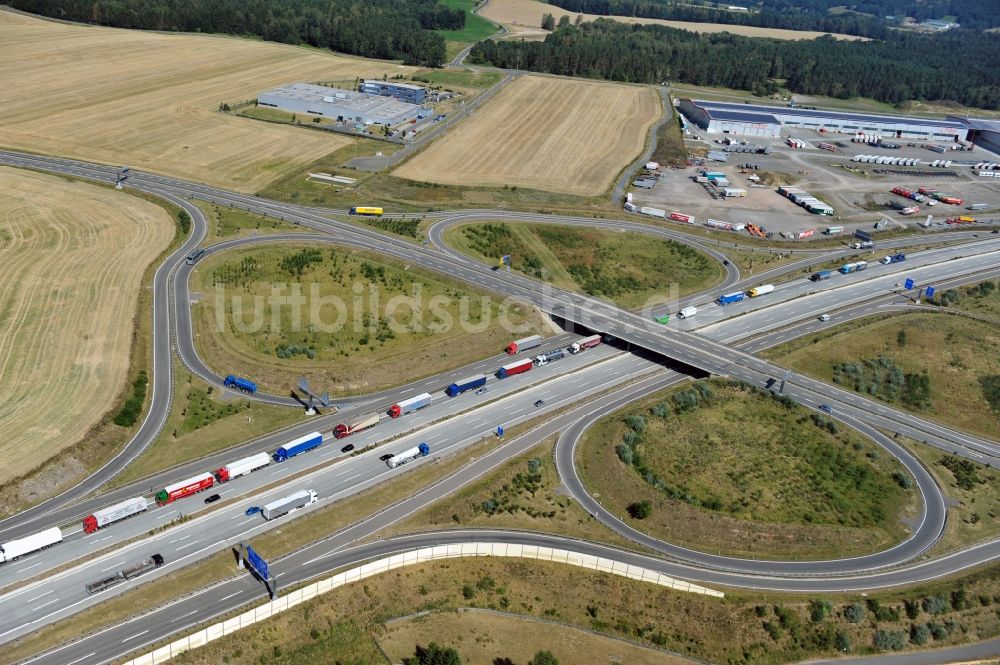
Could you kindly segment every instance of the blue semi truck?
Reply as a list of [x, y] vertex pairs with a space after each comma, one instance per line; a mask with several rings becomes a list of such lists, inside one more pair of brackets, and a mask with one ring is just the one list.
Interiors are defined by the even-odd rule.
[[322, 434], [318, 432], [314, 432], [298, 438], [277, 448], [273, 456], [275, 462], [283, 462], [290, 458], [313, 449], [321, 445], [323, 441]]
[[223, 382], [226, 387], [234, 388], [249, 393], [254, 393], [257, 391], [257, 387], [256, 383], [244, 378], [233, 375], [228, 375]]
[[481, 387], [486, 384], [487, 378], [485, 375], [476, 375], [462, 379], [451, 384], [446, 388], [446, 392], [449, 397], [454, 397], [466, 391]]
[[745, 293], [741, 291], [722, 295], [717, 299], [717, 304], [724, 305], [742, 301], [745, 297]]
[[834, 270], [825, 270], [814, 273], [810, 277], [810, 281], [816, 282], [824, 280], [830, 278], [834, 274]]

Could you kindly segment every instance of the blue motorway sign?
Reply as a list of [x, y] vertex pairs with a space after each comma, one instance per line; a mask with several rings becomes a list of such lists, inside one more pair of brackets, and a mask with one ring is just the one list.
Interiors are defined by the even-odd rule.
[[907, 289], [912, 289], [914, 285], [914, 283], [913, 279], [909, 278], [907, 278], [904, 283], [904, 287]]
[[933, 297], [933, 296], [935, 292], [935, 287], [929, 285], [926, 289], [925, 294], [927, 298]]
[[248, 544], [247, 547], [247, 560], [249, 563], [258, 573], [264, 580], [270, 579], [267, 562], [260, 557]]

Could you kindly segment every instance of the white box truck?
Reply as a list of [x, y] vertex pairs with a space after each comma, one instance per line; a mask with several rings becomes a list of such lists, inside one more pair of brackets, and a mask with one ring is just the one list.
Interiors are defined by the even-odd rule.
[[697, 308], [692, 306], [688, 306], [680, 310], [678, 314], [678, 318], [684, 319], [692, 317], [697, 313]]
[[267, 504], [261, 509], [261, 513], [267, 521], [273, 519], [280, 517], [317, 501], [317, 495], [315, 491], [311, 490], [302, 490], [293, 494]]

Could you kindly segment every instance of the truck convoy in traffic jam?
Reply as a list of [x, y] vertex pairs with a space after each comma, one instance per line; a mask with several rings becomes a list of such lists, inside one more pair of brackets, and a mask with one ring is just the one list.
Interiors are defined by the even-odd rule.
[[316, 492], [312, 490], [302, 490], [267, 504], [261, 508], [261, 513], [264, 518], [269, 521], [285, 515], [293, 511], [316, 502], [317, 498]]
[[768, 284], [755, 287], [747, 291], [746, 290], [746, 295], [751, 298], [753, 298], [768, 294], [774, 291], [775, 286], [771, 284]]
[[390, 407], [388, 413], [392, 418], [396, 418], [414, 411], [422, 409], [429, 405], [432, 401], [432, 396], [428, 393], [423, 393], [414, 397], [399, 402]]
[[429, 455], [430, 449], [427, 443], [421, 443], [417, 446], [393, 455], [386, 460], [387, 464], [390, 468], [395, 468], [414, 460]]
[[506, 348], [506, 353], [510, 355], [514, 355], [525, 350], [537, 347], [541, 345], [542, 339], [541, 335], [533, 335], [522, 339], [511, 342]]
[[485, 385], [487, 378], [485, 375], [475, 375], [457, 381], [449, 385], [446, 389], [446, 394], [450, 397], [455, 397], [468, 390], [479, 388]]
[[61, 531], [58, 527], [53, 527], [20, 539], [13, 540], [0, 544], [0, 563], [3, 563], [16, 560], [22, 556], [47, 548], [55, 544], [62, 542], [63, 538]]
[[94, 594], [105, 590], [122, 582], [133, 579], [147, 572], [163, 565], [164, 561], [163, 557], [159, 554], [153, 554], [152, 556], [134, 565], [123, 569], [112, 575], [86, 585], [85, 588], [88, 594]]
[[381, 417], [378, 412], [372, 412], [356, 416], [349, 420], [336, 425], [333, 430], [333, 434], [335, 438], [340, 439], [355, 433], [377, 425]]
[[228, 375], [224, 380], [224, 385], [227, 387], [234, 388], [251, 394], [257, 392], [257, 387], [256, 383], [244, 378], [233, 375]]
[[533, 365], [533, 360], [530, 358], [526, 358], [521, 360], [503, 365], [497, 370], [496, 374], [499, 379], [504, 379], [511, 376], [529, 371]]
[[262, 452], [230, 463], [216, 470], [214, 474], [217, 482], [223, 483], [252, 472], [269, 465], [272, 460], [270, 455], [266, 452]]
[[856, 272], [861, 271], [866, 269], [868, 264], [864, 261], [859, 262], [846, 264], [837, 269], [842, 274], [847, 274]]
[[722, 295], [717, 299], [717, 304], [724, 305], [742, 301], [745, 297], [745, 293], [741, 291]]
[[83, 529], [85, 533], [92, 533], [110, 524], [145, 511], [148, 506], [145, 497], [136, 497], [121, 502], [112, 506], [96, 511], [83, 519]]
[[565, 350], [561, 349], [555, 349], [546, 353], [537, 355], [534, 360], [534, 363], [537, 367], [554, 361], [559, 360], [565, 357]]
[[214, 485], [214, 476], [210, 473], [203, 473], [182, 481], [168, 485], [156, 493], [154, 497], [157, 505], [162, 506], [173, 502], [179, 499], [187, 497], [210, 488]]
[[834, 274], [834, 270], [825, 270], [814, 273], [810, 276], [810, 281], [817, 282], [825, 280], [829, 278]]

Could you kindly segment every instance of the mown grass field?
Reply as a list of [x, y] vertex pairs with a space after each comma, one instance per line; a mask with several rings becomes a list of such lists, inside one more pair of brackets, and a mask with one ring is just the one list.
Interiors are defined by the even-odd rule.
[[[913, 482], [900, 465], [870, 442], [846, 430], [827, 431], [828, 419], [814, 420], [806, 409], [785, 406], [767, 393], [749, 391], [734, 384], [703, 382], [665, 391], [598, 422], [588, 432], [577, 453], [577, 467], [587, 487], [605, 507], [645, 533], [701, 550], [780, 559], [832, 558], [868, 552], [899, 542], [908, 532], [899, 519], [914, 514], [919, 498], [913, 490], [903, 490], [894, 473]], [[649, 513], [645, 518], [636, 515], [634, 504], [649, 503]]]
[[289, 82], [328, 79], [378, 78], [417, 71], [394, 63], [330, 55], [314, 50], [236, 38], [159, 33], [65, 24], [0, 11], [0, 43], [4, 43], [4, 56], [0, 61], [0, 78], [5, 84], [5, 93], [0, 101], [0, 146], [133, 167], [249, 192], [297, 170], [352, 141], [344, 136], [254, 121], [217, 111], [221, 103], [233, 104], [255, 98], [259, 93]]
[[483, 40], [497, 32], [497, 28], [491, 23], [480, 16], [471, 12], [478, 4], [477, 0], [442, 0], [443, 5], [453, 9], [463, 9], [466, 13], [465, 27], [461, 30], [444, 30], [436, 31], [448, 41], [453, 42], [459, 42], [465, 45]]
[[660, 117], [662, 110], [658, 94], [650, 88], [539, 76], [522, 76], [507, 85], [473, 114], [392, 172], [398, 177], [416, 181], [458, 186], [521, 187], [582, 196], [599, 197], [609, 188], [616, 177], [643, 149], [650, 126]]
[[34, 469], [81, 440], [111, 410], [129, 375], [135, 320], [144, 274], [147, 268], [174, 239], [176, 223], [163, 208], [122, 192], [36, 172], [0, 168], [0, 189], [5, 193], [0, 204], [0, 291], [0, 435], [0, 485]]
[[497, 265], [502, 256], [510, 255], [514, 270], [559, 287], [609, 299], [625, 308], [638, 308], [709, 288], [723, 279], [724, 273], [721, 265], [704, 254], [680, 243], [631, 232], [621, 233], [592, 228], [542, 224], [519, 224], [486, 222], [453, 227], [446, 232], [446, 241], [453, 247], [490, 265]]
[[[500, 296], [470, 291], [464, 285], [435, 274], [372, 255], [336, 247], [294, 244], [259, 248], [241, 248], [205, 258], [192, 275], [192, 288], [199, 296], [192, 313], [200, 355], [217, 371], [253, 377], [264, 390], [283, 395], [296, 384], [299, 376], [305, 375], [315, 389], [333, 394], [362, 393], [404, 383], [497, 353], [513, 336], [542, 330], [540, 317], [530, 306], [506, 301]], [[292, 299], [272, 306], [272, 297]]]
[[195, 202], [204, 215], [208, 223], [208, 230], [203, 245], [208, 245], [238, 237], [279, 233], [309, 233], [310, 229], [271, 217], [265, 217], [246, 211], [204, 202]]
[[[777, 346], [762, 353], [766, 357], [822, 380], [831, 381], [838, 375], [841, 387], [860, 390], [869, 396], [917, 413], [925, 418], [993, 439], [1000, 438], [1000, 396], [996, 387], [1000, 373], [1000, 335], [995, 325], [962, 317], [936, 313], [875, 317], [851, 322], [808, 337]], [[894, 374], [898, 383], [901, 372], [903, 382], [892, 399]], [[859, 379], [851, 378], [854, 372], [859, 372]], [[926, 394], [922, 387], [926, 373]]]

